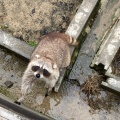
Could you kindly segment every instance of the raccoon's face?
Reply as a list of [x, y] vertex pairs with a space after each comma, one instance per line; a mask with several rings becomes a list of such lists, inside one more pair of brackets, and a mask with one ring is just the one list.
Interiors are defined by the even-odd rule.
[[46, 78], [50, 77], [51, 73], [46, 69], [45, 68], [43, 69], [44, 68], [39, 66], [35, 65], [37, 66], [32, 66], [32, 68], [31, 68], [34, 73], [34, 76], [37, 78], [42, 78], [46, 77]]
[[45, 79], [49, 79], [55, 75], [56, 73], [56, 69], [58, 72], [57, 65], [53, 64], [52, 64], [50, 60], [42, 59], [37, 59], [35, 62], [34, 60], [31, 67], [31, 71], [32, 70], [34, 75], [36, 78]]

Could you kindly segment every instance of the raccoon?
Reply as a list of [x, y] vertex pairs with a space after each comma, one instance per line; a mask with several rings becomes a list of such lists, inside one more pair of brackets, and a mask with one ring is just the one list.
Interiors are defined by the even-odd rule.
[[42, 80], [45, 82], [45, 86], [47, 89], [47, 93], [44, 95], [47, 96], [51, 92], [57, 82], [60, 75], [60, 69], [69, 66], [71, 57], [70, 56], [70, 49], [69, 45], [73, 45], [75, 46], [77, 45], [77, 41], [70, 36], [65, 34], [66, 33], [53, 32], [55, 33], [50, 33], [41, 37], [38, 44], [34, 50], [31, 56], [31, 58], [26, 70], [25, 70], [24, 74], [22, 78], [22, 83], [21, 87], [22, 97], [16, 102], [19, 103], [24, 100], [24, 97], [31, 91], [32, 87], [33, 86], [36, 79]]

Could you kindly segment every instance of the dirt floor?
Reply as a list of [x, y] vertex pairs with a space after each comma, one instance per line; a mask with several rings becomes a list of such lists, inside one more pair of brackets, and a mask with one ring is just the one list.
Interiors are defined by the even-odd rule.
[[39, 0], [11, 0], [0, 0], [0, 28], [6, 31], [11, 33], [14, 36], [21, 39], [21, 40], [30, 41], [34, 41], [40, 36], [50, 32], [57, 31], [64, 32], [67, 28], [69, 24], [77, 10], [82, 1], [82, 0]]

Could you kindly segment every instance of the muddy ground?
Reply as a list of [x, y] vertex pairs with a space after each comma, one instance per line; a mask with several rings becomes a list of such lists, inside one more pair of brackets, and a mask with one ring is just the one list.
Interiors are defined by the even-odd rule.
[[82, 1], [82, 0], [39, 0], [17, 0], [19, 1], [13, 0], [0, 0], [0, 28], [10, 33], [14, 36], [23, 40], [28, 41], [36, 41], [37, 38], [47, 33], [55, 31], [65, 32], [66, 29], [73, 17]]

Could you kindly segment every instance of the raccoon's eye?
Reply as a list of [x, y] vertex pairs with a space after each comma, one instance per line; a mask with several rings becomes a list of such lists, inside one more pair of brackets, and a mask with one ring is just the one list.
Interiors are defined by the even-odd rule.
[[50, 75], [50, 73], [45, 69], [43, 69], [43, 74], [45, 77], [49, 77]]
[[35, 72], [41, 67], [38, 66], [32, 66], [32, 70]]

